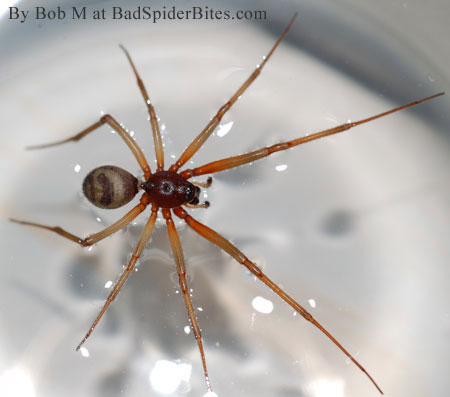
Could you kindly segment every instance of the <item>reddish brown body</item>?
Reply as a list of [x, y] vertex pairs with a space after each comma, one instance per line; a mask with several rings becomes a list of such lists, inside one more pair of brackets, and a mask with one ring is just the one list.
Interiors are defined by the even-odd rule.
[[170, 171], [160, 171], [151, 175], [146, 181], [141, 184], [142, 189], [147, 193], [150, 203], [162, 208], [175, 208], [185, 204], [197, 205], [199, 201], [200, 188], [191, 183], [178, 173]]

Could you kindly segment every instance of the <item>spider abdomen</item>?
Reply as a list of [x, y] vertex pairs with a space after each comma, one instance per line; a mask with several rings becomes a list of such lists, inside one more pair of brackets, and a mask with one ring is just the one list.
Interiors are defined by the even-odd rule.
[[196, 205], [199, 201], [198, 197], [200, 193], [200, 188], [191, 183], [178, 173], [170, 171], [160, 171], [151, 175], [147, 181], [142, 184], [142, 187], [147, 194], [152, 204], [162, 208], [175, 208], [185, 204], [191, 204]]
[[130, 173], [116, 166], [107, 165], [99, 167], [91, 171], [85, 178], [82, 186], [83, 192], [86, 197], [91, 203], [100, 208], [107, 209], [114, 209], [122, 206], [126, 204], [134, 198], [138, 191], [138, 180]]

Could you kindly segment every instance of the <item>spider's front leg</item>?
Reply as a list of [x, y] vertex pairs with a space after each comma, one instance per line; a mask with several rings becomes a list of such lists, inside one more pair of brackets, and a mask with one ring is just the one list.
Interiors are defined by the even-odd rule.
[[296, 146], [345, 131], [358, 126], [386, 116], [399, 111], [412, 107], [440, 96], [444, 95], [444, 91], [437, 94], [417, 100], [402, 106], [397, 107], [376, 115], [357, 121], [344, 124], [338, 126], [305, 136], [259, 149], [248, 153], [219, 160], [214, 161], [193, 169], [185, 169], [180, 174], [187, 179], [201, 175], [215, 173], [233, 168], [256, 161], [277, 152], [286, 150]]
[[268, 62], [274, 52], [281, 42], [286, 36], [294, 21], [297, 16], [297, 12], [291, 19], [288, 25], [260, 64], [244, 82], [227, 102], [223, 105], [200, 133], [190, 144], [185, 150], [177, 161], [170, 167], [170, 171], [178, 171], [202, 146], [219, 124], [222, 118], [253, 82], [258, 77], [266, 63]]

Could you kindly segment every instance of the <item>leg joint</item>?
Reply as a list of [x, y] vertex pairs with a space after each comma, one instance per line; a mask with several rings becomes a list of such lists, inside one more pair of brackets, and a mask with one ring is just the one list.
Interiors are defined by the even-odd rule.
[[103, 115], [100, 120], [104, 123], [108, 123], [107, 122], [112, 120], [112, 116], [109, 114], [105, 114], [107, 115]]

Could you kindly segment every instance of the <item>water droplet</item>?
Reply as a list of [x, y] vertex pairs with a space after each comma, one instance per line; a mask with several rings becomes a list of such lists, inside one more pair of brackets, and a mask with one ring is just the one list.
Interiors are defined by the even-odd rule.
[[0, 375], [0, 392], [2, 396], [6, 396], [11, 397], [15, 396], [26, 397], [34, 397], [36, 394], [34, 389], [34, 385], [28, 371], [27, 371], [19, 366], [15, 366], [7, 369], [4, 369]]
[[88, 358], [90, 355], [88, 349], [84, 347], [81, 347], [80, 350], [81, 355], [86, 358]]
[[280, 165], [279, 165], [275, 167], [276, 171], [280, 172], [286, 170], [288, 167], [288, 165], [284, 164]]
[[174, 392], [177, 388], [181, 382], [181, 378], [177, 372], [177, 364], [166, 360], [160, 360], [156, 362], [156, 363], [149, 376], [151, 384], [154, 390], [160, 393], [165, 394], [170, 394]]
[[233, 125], [233, 121], [230, 122], [225, 124], [221, 124], [220, 123], [219, 128], [217, 131], [217, 136], [222, 137], [226, 135], [231, 129]]
[[110, 280], [106, 282], [104, 286], [104, 288], [108, 289], [113, 285], [113, 281]]
[[308, 302], [312, 308], [315, 308], [316, 307], [316, 303], [314, 299], [309, 299]]
[[74, 167], [74, 171], [77, 173], [81, 170], [81, 166], [78, 164], [77, 163]]
[[176, 390], [182, 382], [189, 382], [192, 370], [192, 365], [185, 363], [177, 363], [166, 360], [158, 360], [149, 375], [150, 383], [154, 390], [162, 394], [170, 394], [176, 391]]
[[330, 396], [337, 397], [341, 397], [345, 394], [343, 393], [344, 387], [344, 383], [340, 380], [333, 380], [321, 378], [311, 382], [308, 386], [308, 391], [309, 389], [311, 394], [317, 397], [326, 397]]
[[256, 296], [252, 301], [252, 305], [254, 309], [261, 313], [268, 314], [272, 312], [274, 307], [272, 301], [271, 301], [259, 296]]

